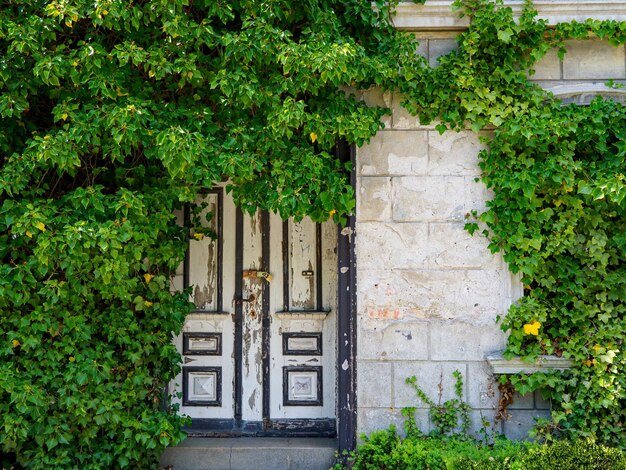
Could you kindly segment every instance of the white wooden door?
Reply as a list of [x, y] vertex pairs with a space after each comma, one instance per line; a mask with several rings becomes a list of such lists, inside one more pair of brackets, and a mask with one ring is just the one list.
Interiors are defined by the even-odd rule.
[[335, 435], [336, 305], [336, 227], [331, 223], [319, 225], [307, 219], [300, 222], [282, 221], [277, 215], [259, 212], [251, 216], [239, 211], [221, 187], [199, 199], [207, 205], [205, 211], [215, 214], [206, 224], [216, 235], [216, 239], [191, 240], [186, 261], [175, 281], [177, 287], [192, 287], [191, 300], [197, 308], [186, 320], [182, 333], [175, 341], [183, 357], [183, 370], [172, 385], [182, 412], [192, 418], [191, 432], [201, 435]]

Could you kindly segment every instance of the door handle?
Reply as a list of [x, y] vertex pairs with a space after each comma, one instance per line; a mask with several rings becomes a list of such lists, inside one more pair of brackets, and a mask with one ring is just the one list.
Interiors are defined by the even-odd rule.
[[260, 279], [264, 279], [268, 282], [272, 282], [270, 281], [274, 278], [273, 277], [270, 273], [263, 271], [248, 270], [244, 270], [243, 273], [243, 277], [246, 278]]
[[244, 298], [238, 299], [236, 301], [237, 304], [248, 303], [253, 303], [255, 302], [257, 298], [255, 294], [251, 294], [248, 298]]

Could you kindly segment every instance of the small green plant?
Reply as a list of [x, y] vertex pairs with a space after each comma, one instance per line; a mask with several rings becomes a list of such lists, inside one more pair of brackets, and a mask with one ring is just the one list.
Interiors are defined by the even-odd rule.
[[[471, 425], [471, 422], [469, 413], [471, 408], [467, 403], [463, 401], [463, 381], [462, 374], [457, 370], [452, 373], [455, 379], [455, 394], [456, 398], [451, 399], [441, 403], [441, 392], [442, 388], [440, 383], [440, 390], [439, 403], [436, 403], [418, 386], [416, 377], [412, 376], [406, 379], [406, 384], [410, 385], [414, 390], [418, 398], [428, 405], [430, 408], [429, 412], [432, 422], [435, 427], [432, 435], [439, 436], [449, 435], [455, 432], [462, 436], [467, 436]], [[407, 434], [416, 432], [417, 427], [413, 417], [415, 408], [407, 408], [403, 410], [403, 415], [408, 418], [406, 427]]]

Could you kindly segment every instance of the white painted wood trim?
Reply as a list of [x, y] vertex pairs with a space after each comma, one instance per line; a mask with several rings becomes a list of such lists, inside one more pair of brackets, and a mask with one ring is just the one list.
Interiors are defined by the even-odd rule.
[[[469, 24], [469, 18], [459, 18], [459, 12], [451, 9], [452, 0], [427, 0], [424, 5], [415, 4], [411, 2], [402, 2], [397, 6], [395, 14], [392, 19], [394, 24], [398, 29], [414, 31], [432, 31], [461, 30], [466, 29]], [[626, 0], [583, 0], [579, 1], [565, 0], [535, 0], [534, 5], [538, 12], [538, 17], [548, 20], [549, 25], [576, 20], [580, 22], [590, 18], [596, 20], [607, 20], [626, 21]], [[522, 12], [524, 0], [504, 0], [505, 6], [513, 8], [514, 15], [518, 16]]]
[[545, 372], [551, 370], [565, 370], [574, 367], [574, 360], [553, 356], [541, 356], [533, 363], [524, 362], [520, 357], [515, 357], [511, 359], [505, 359], [501, 353], [491, 355], [487, 356], [487, 362], [492, 366], [494, 374], [499, 375], [510, 375], [520, 373], [524, 373]]
[[290, 311], [286, 312], [276, 312], [272, 315], [282, 320], [324, 320], [332, 312], [328, 311], [300, 311], [302, 312], [294, 311]]
[[231, 317], [227, 317], [232, 313], [228, 312], [205, 312], [207, 313], [192, 312], [186, 316], [186, 321], [211, 321], [218, 320], [220, 321]]

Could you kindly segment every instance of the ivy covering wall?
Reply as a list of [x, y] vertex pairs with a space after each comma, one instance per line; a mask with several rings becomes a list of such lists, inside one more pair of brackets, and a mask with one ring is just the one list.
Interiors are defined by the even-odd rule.
[[458, 37], [459, 49], [440, 59], [437, 68], [423, 70], [417, 79], [410, 76], [401, 88], [406, 98], [405, 105], [425, 122], [439, 119], [438, 130], [470, 128], [476, 130], [493, 129], [493, 137], [484, 139], [489, 148], [479, 154], [482, 181], [492, 190], [495, 198], [487, 203], [487, 211], [465, 226], [472, 233], [479, 230], [490, 239], [491, 252], [502, 252], [512, 272], [521, 274], [526, 293], [502, 319], [502, 328], [509, 333], [507, 356], [519, 355], [531, 361], [543, 354], [573, 358], [575, 366], [571, 371], [514, 376], [511, 384], [522, 393], [541, 388], [547, 391], [554, 405], [553, 420], [542, 432], [589, 437], [601, 442], [626, 447], [626, 354], [625, 347], [626, 315], [626, 108], [621, 104], [597, 98], [588, 106], [565, 105], [529, 80], [535, 63], [550, 49], [557, 48], [563, 57], [565, 39], [601, 38], [616, 46], [626, 41], [626, 24], [612, 21], [560, 24], [553, 28], [539, 18], [530, 1], [517, 21], [501, 1], [461, 0], [454, 5], [471, 18], [470, 28]]

